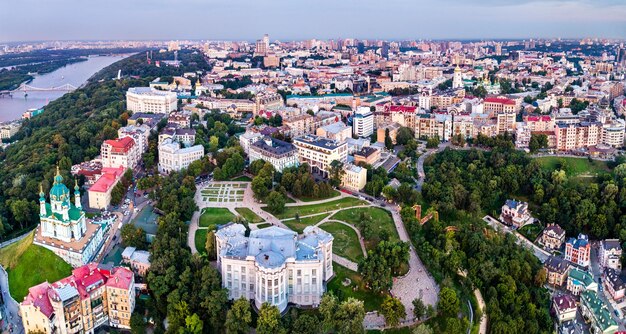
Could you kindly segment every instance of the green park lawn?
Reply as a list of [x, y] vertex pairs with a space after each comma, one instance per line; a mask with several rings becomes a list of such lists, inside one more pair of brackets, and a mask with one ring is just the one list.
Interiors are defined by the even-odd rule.
[[[350, 270], [337, 264], [333, 263], [333, 267], [335, 275], [327, 284], [328, 291], [332, 291], [336, 296], [340, 293], [345, 298], [352, 297], [359, 300], [362, 300], [366, 311], [372, 311], [379, 310], [383, 300], [386, 294], [373, 292], [365, 287], [365, 283], [360, 275], [356, 272]], [[351, 280], [350, 286], [344, 286], [342, 283], [346, 277]]]
[[333, 189], [332, 193], [327, 197], [315, 197], [317, 198], [302, 197], [298, 198], [303, 202], [309, 202], [327, 199], [332, 198], [339, 196], [340, 196], [340, 192], [336, 190]]
[[206, 254], [206, 248], [205, 248], [207, 236], [209, 229], [197, 229], [195, 233], [195, 246], [198, 252], [202, 254]]
[[[361, 212], [372, 218], [371, 219], [374, 230], [375, 228], [373, 235], [379, 236], [381, 232], [385, 231], [389, 237], [391, 241], [399, 241], [398, 233], [390, 213], [383, 209], [375, 207], [371, 207], [367, 208], [357, 208], [342, 210], [334, 214], [330, 219], [343, 221], [357, 227], [361, 219]], [[373, 249], [378, 244], [378, 240], [367, 240], [366, 238], [365, 243], [367, 250]]]
[[235, 208], [236, 211], [247, 221], [254, 224], [263, 222], [264, 220], [251, 210], [252, 209], [246, 208]]
[[224, 208], [204, 208], [199, 220], [199, 227], [214, 227], [217, 225], [221, 225], [226, 224], [232, 221], [235, 216], [228, 209]]
[[338, 222], [327, 222], [319, 226], [325, 231], [333, 235], [334, 239], [333, 244], [333, 253], [337, 254], [354, 262], [358, 262], [364, 258], [356, 232], [350, 227]]
[[605, 161], [592, 160], [590, 162], [588, 158], [562, 157], [549, 156], [547, 157], [541, 157], [535, 158], [544, 170], [552, 171], [563, 167], [561, 162], [565, 162], [565, 170], [568, 176], [589, 175], [594, 175], [611, 172]]
[[304, 218], [300, 218], [299, 221], [294, 219], [287, 220], [281, 221], [286, 225], [292, 230], [298, 233], [302, 233], [304, 229], [308, 226], [314, 225], [318, 223], [326, 217], [327, 217], [327, 214], [320, 214], [313, 216]]
[[9, 286], [11, 295], [16, 301], [21, 302], [28, 293], [28, 289], [33, 286], [41, 283], [47, 281], [52, 283], [70, 275], [72, 267], [51, 251], [42, 247], [32, 244], [32, 234], [22, 240], [4, 248], [0, 249], [0, 263], [7, 269], [9, 281]]
[[[323, 203], [306, 205], [285, 207], [284, 213], [274, 215], [280, 219], [290, 218], [294, 218], [297, 213], [301, 217], [303, 216], [316, 214], [359, 205], [367, 204], [367, 202], [358, 199], [353, 197], [345, 197], [340, 199], [328, 202]], [[267, 207], [262, 208], [267, 211]]]

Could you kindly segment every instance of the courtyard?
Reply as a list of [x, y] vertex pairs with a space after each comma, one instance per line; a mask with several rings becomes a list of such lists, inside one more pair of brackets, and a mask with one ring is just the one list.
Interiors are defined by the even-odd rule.
[[201, 200], [206, 204], [223, 203], [234, 203], [243, 201], [246, 188], [248, 187], [248, 183], [242, 182], [211, 182], [200, 191]]

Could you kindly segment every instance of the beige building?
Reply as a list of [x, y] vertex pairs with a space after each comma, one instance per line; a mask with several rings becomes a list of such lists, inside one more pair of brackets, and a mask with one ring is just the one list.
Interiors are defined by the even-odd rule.
[[111, 199], [111, 194], [113, 189], [118, 183], [125, 171], [123, 167], [115, 168], [102, 168], [102, 172], [101, 175], [95, 183], [87, 190], [89, 203], [89, 207], [93, 209], [105, 209], [110, 205]]
[[133, 112], [145, 112], [160, 113], [162, 114], [177, 110], [178, 99], [176, 93], [174, 92], [163, 91], [148, 87], [134, 87], [128, 89], [126, 96], [127, 109]]
[[351, 164], [347, 164], [344, 167], [344, 174], [341, 182], [341, 186], [350, 190], [355, 191], [359, 191], [364, 188], [367, 182], [367, 171], [365, 168]]
[[174, 141], [170, 138], [164, 140], [162, 144], [158, 147], [159, 153], [159, 160], [158, 169], [161, 174], [168, 174], [173, 171], [179, 171], [188, 167], [193, 162], [201, 159], [204, 155], [204, 147], [201, 145], [196, 145], [182, 149], [181, 146], [178, 142]]
[[122, 267], [113, 268], [95, 263], [90, 263], [73, 270], [71, 275], [54, 283], [45, 282], [30, 288], [28, 294], [20, 305], [20, 311], [25, 333], [40, 332], [48, 334], [85, 333], [94, 333], [98, 327], [105, 325], [115, 328], [130, 329], [130, 318], [135, 306], [135, 291], [134, 274], [129, 269]]
[[298, 154], [298, 159], [300, 163], [307, 163], [311, 168], [312, 172], [324, 175], [328, 175], [331, 163], [336, 160], [340, 162], [345, 162], [347, 159], [347, 145], [345, 141], [340, 143], [324, 138], [310, 135], [308, 136], [299, 137], [294, 139], [293, 143], [296, 147]]
[[0, 124], [0, 141], [4, 139], [9, 139], [12, 137], [19, 131], [20, 127], [20, 123], [16, 122], [11, 122], [13, 123]]
[[386, 131], [389, 130], [389, 136], [391, 139], [393, 144], [396, 144], [396, 137], [399, 130], [401, 126], [397, 123], [392, 123], [378, 128], [377, 131], [377, 142], [385, 144]]
[[346, 125], [342, 122], [339, 122], [331, 124], [318, 128], [316, 131], [316, 135], [322, 137], [326, 138], [340, 142], [352, 137], [352, 128]]

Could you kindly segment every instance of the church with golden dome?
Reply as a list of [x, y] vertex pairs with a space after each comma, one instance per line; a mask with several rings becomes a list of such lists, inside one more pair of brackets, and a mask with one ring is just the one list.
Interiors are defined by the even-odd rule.
[[49, 202], [46, 201], [46, 197], [41, 186], [39, 195], [40, 211], [40, 223], [35, 234], [34, 243], [49, 249], [62, 258], [72, 266], [77, 267], [91, 262], [102, 248], [105, 233], [108, 229], [108, 225], [88, 222], [82, 209], [80, 192], [76, 180], [74, 188], [74, 202], [71, 201], [69, 188], [63, 183], [63, 179], [57, 166], [57, 172], [49, 193]]

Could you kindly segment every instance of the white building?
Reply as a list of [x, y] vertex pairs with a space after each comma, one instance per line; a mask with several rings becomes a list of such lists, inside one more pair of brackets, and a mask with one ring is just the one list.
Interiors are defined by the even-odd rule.
[[274, 226], [252, 231], [249, 237], [245, 236], [245, 227], [240, 224], [231, 224], [216, 232], [217, 264], [222, 276], [222, 285], [229, 290], [229, 299], [244, 298], [255, 302], [256, 307], [260, 309], [264, 302], [274, 305], [281, 311], [285, 310], [288, 303], [304, 306], [317, 307], [325, 290], [325, 283], [333, 276], [332, 255], [333, 236], [317, 227], [310, 226], [305, 228], [303, 236], [298, 237], [296, 232]]
[[298, 162], [297, 151], [294, 145], [268, 136], [266, 136], [261, 140], [259, 140], [252, 144], [249, 149], [249, 157], [250, 163], [256, 160], [263, 160], [272, 164], [277, 172], [281, 172], [285, 168], [298, 166]]
[[151, 130], [149, 126], [141, 124], [143, 125], [130, 125], [123, 127], [118, 130], [118, 138], [130, 137], [134, 140], [137, 145], [140, 152], [145, 153], [148, 148], [149, 138]]
[[463, 88], [462, 72], [458, 65], [457, 66], [454, 71], [453, 77], [452, 88], [455, 89]]
[[350, 190], [359, 191], [365, 187], [367, 180], [367, 171], [365, 168], [348, 163], [344, 167], [344, 174], [341, 181], [341, 186]]
[[366, 107], [359, 107], [353, 116], [353, 135], [360, 137], [368, 137], [373, 134], [374, 124], [374, 113], [370, 111], [370, 109]]
[[621, 262], [622, 250], [621, 245], [619, 239], [608, 239], [601, 241], [598, 255], [601, 268], [606, 268], [606, 267], [617, 270], [621, 270]]
[[261, 133], [257, 132], [249, 131], [247, 129], [247, 131], [239, 136], [239, 139], [240, 145], [246, 154], [249, 154], [249, 150], [251, 145], [264, 137]]
[[307, 163], [310, 167], [312, 172], [327, 175], [329, 172], [331, 167], [331, 163], [335, 160], [343, 163], [347, 161], [347, 143], [343, 142], [339, 143], [328, 139], [310, 135], [306, 136], [300, 137], [294, 139], [293, 143], [297, 149], [298, 153], [298, 159], [300, 163]]
[[170, 113], [169, 112], [177, 110], [177, 104], [178, 102], [176, 92], [163, 91], [148, 87], [133, 87], [128, 89], [126, 96], [127, 109], [134, 112]]
[[161, 174], [168, 174], [173, 171], [179, 171], [189, 166], [193, 162], [201, 159], [204, 155], [204, 147], [201, 145], [196, 145], [186, 148], [182, 148], [180, 144], [170, 138], [164, 140], [162, 144], [159, 147], [159, 160], [158, 169]]
[[19, 131], [21, 124], [20, 122], [10, 122], [12, 123], [0, 124], [0, 141], [4, 139], [9, 139], [12, 137]]

